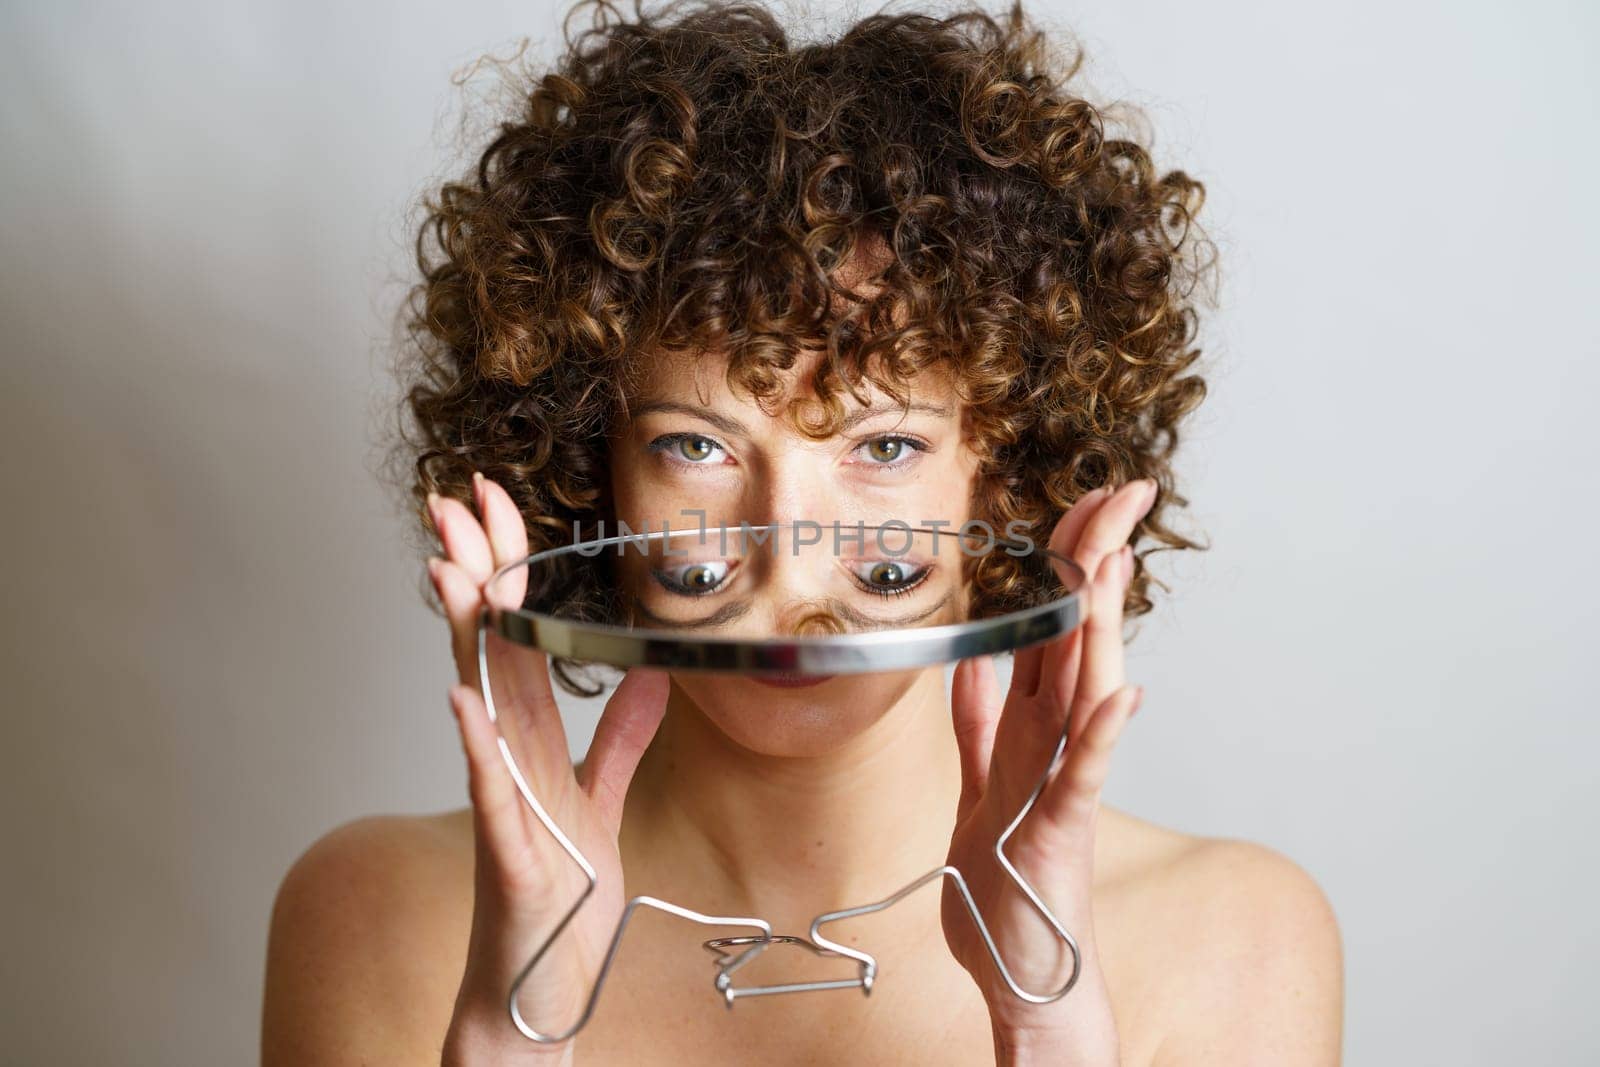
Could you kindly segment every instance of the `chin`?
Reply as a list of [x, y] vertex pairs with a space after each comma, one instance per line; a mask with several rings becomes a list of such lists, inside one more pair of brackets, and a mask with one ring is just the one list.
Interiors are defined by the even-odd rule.
[[918, 670], [883, 673], [836, 675], [810, 685], [770, 685], [751, 675], [674, 674], [674, 682], [712, 724], [737, 745], [761, 755], [798, 758], [824, 756], [840, 749], [869, 730], [930, 674], [943, 681], [939, 671]]

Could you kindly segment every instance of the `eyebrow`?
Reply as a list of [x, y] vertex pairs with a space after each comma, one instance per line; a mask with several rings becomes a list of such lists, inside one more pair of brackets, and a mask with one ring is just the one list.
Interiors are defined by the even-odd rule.
[[951, 599], [951, 593], [947, 590], [939, 599], [926, 609], [895, 617], [876, 618], [860, 613], [841, 601], [833, 601], [829, 606], [844, 619], [854, 624], [862, 631], [900, 627], [916, 624], [932, 616], [947, 606]]
[[645, 415], [655, 412], [664, 412], [684, 415], [699, 418], [709, 423], [725, 433], [732, 435], [748, 436], [748, 429], [737, 420], [708, 409], [673, 401], [660, 400], [647, 402], [631, 412], [631, 419], [636, 420]]
[[711, 614], [698, 618], [683, 620], [668, 619], [651, 612], [641, 598], [633, 597], [632, 602], [637, 613], [651, 623], [661, 627], [676, 629], [695, 630], [713, 627], [738, 619], [749, 612], [751, 604], [749, 598], [745, 598], [727, 603]]
[[[654, 412], [680, 414], [701, 419], [729, 435], [749, 436], [749, 429], [738, 420], [715, 411], [675, 401], [657, 400], [644, 403], [630, 414], [633, 420]], [[885, 405], [857, 409], [846, 414], [842, 420], [839, 429], [846, 431], [869, 419], [892, 413], [921, 412], [944, 418], [950, 414], [950, 408], [926, 402], [914, 402], [907, 406]]]
[[862, 422], [884, 414], [919, 412], [930, 414], [939, 417], [947, 417], [950, 413], [949, 408], [939, 405], [919, 402], [903, 407], [898, 405], [869, 407], [855, 410], [846, 415], [841, 422], [841, 429], [848, 430]]

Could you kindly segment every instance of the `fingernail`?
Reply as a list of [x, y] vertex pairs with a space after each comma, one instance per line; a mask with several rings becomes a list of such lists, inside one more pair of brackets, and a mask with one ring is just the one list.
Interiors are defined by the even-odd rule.
[[440, 498], [438, 493], [434, 491], [430, 491], [427, 495], [426, 504], [430, 519], [437, 530], [439, 524], [437, 506]]
[[1143, 480], [1147, 483], [1144, 501], [1147, 506], [1155, 501], [1158, 490], [1158, 482], [1153, 478], [1147, 478]]
[[1132, 710], [1130, 716], [1138, 711], [1142, 705], [1145, 690], [1141, 684], [1135, 688], [1134, 705]]
[[1131, 545], [1125, 545], [1120, 553], [1121, 559], [1122, 581], [1125, 586], [1131, 581], [1133, 570], [1133, 554]]
[[479, 509], [481, 515], [484, 509], [484, 480], [481, 472], [475, 470], [472, 476], [474, 493], [474, 497]]
[[436, 590], [439, 591], [440, 582], [438, 569], [439, 559], [436, 557], [430, 557], [426, 563], [427, 569], [431, 580]]

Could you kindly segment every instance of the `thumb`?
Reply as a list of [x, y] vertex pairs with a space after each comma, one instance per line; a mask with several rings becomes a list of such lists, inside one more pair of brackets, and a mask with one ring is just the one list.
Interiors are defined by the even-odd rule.
[[590, 797], [606, 825], [614, 831], [619, 825], [626, 793], [641, 756], [658, 729], [665, 710], [671, 682], [665, 671], [636, 667], [628, 670], [603, 710], [587, 756], [578, 772], [579, 784]]
[[1001, 698], [992, 656], [981, 655], [961, 660], [955, 670], [952, 682], [952, 719], [959, 752], [962, 782], [957, 818], [963, 819], [986, 789], [996, 727], [1000, 716]]

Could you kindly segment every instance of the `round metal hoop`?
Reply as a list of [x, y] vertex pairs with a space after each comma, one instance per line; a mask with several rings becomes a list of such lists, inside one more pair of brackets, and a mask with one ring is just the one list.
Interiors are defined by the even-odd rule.
[[[954, 624], [833, 636], [753, 638], [701, 636], [580, 621], [519, 608], [489, 607], [489, 624], [503, 639], [553, 655], [623, 667], [641, 666], [690, 671], [835, 675], [911, 669], [942, 664], [970, 657], [1018, 650], [1067, 634], [1082, 622], [1080, 590], [1087, 586], [1087, 577], [1075, 561], [1045, 548], [1023, 542], [995, 538], [993, 546], [1013, 556], [1035, 554], [1077, 576], [1069, 593], [1045, 603], [991, 617]], [[692, 531], [663, 530], [579, 542], [536, 553], [498, 568], [485, 585], [489, 588], [507, 572], [570, 555], [593, 555], [610, 548], [663, 541]], [[896, 526], [896, 531], [950, 538], [961, 536], [951, 531]], [[737, 528], [741, 533], [799, 528], [794, 522]], [[728, 531], [733, 527], [713, 527], [699, 532]]]
[[[703, 926], [755, 929], [755, 935], [715, 938], [705, 944], [718, 959], [713, 987], [729, 1007], [740, 997], [855, 988], [870, 996], [879, 967], [875, 956], [828, 939], [822, 932], [824, 925], [888, 909], [927, 883], [951, 879], [1002, 980], [1013, 995], [1028, 1003], [1046, 1004], [1064, 997], [1077, 983], [1083, 963], [1078, 943], [1006, 854], [1003, 848], [1065, 756], [1068, 737], [1064, 727], [1048, 763], [1023, 807], [994, 841], [993, 852], [1004, 873], [1071, 953], [1072, 970], [1060, 988], [1037, 994], [1022, 987], [1008, 969], [959, 869], [944, 864], [877, 902], [816, 915], [806, 937], [778, 934], [760, 917], [709, 915], [646, 895], [628, 899], [576, 1020], [560, 1031], [540, 1031], [523, 1016], [518, 1002], [521, 988], [595, 890], [599, 881], [594, 867], [549, 815], [521, 772], [503, 734], [498, 738], [500, 754], [524, 802], [585, 876], [587, 886], [541, 942], [510, 984], [506, 1003], [512, 1023], [523, 1036], [539, 1044], [557, 1044], [572, 1038], [591, 1018], [632, 915], [640, 908], [655, 909]], [[736, 673], [804, 673], [849, 674], [933, 666], [968, 657], [1017, 650], [1065, 635], [1081, 624], [1088, 586], [1083, 570], [1074, 561], [1045, 549], [1026, 546], [1078, 576], [1069, 593], [1044, 604], [990, 618], [957, 624], [836, 636], [770, 639], [714, 638], [580, 622], [531, 611], [485, 605], [479, 619], [477, 654], [480, 684], [489, 719], [500, 727], [492, 694], [486, 636], [491, 629], [512, 642], [550, 654], [626, 667], [637, 666]], [[858, 977], [740, 988], [733, 985], [733, 974], [769, 946], [798, 944], [818, 955], [846, 957], [857, 963]], [[531, 555], [495, 570], [485, 588], [510, 570], [569, 553], [673, 536], [666, 530], [653, 534], [626, 535], [574, 544]], [[796, 524], [778, 523], [764, 529], [790, 528]], [[915, 530], [951, 537], [946, 531]]]

